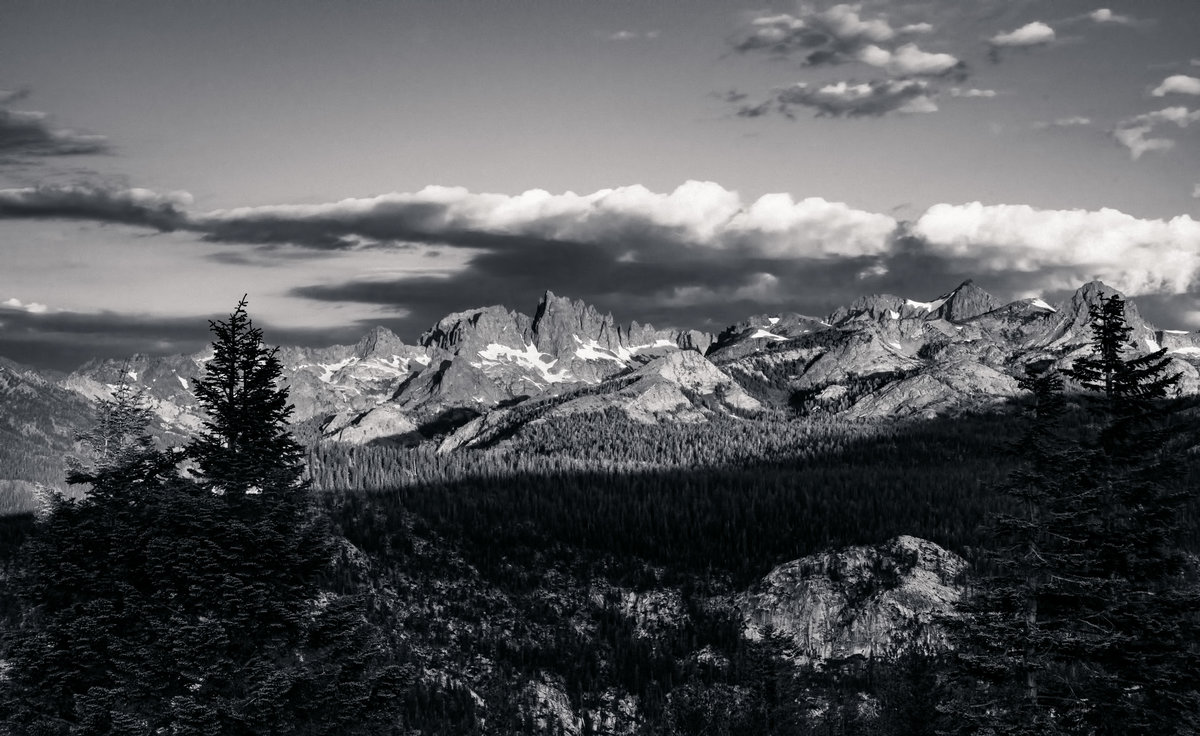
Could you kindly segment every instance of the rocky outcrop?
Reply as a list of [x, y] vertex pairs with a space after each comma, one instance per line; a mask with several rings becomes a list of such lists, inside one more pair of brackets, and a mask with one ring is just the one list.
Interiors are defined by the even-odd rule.
[[757, 639], [769, 630], [792, 639], [801, 657], [814, 662], [857, 655], [892, 659], [907, 652], [944, 649], [948, 640], [937, 618], [950, 613], [962, 590], [959, 580], [967, 565], [962, 558], [926, 540], [901, 535], [879, 546], [857, 546], [823, 552], [780, 565], [733, 602], [748, 638]]
[[321, 428], [325, 435], [334, 441], [349, 444], [365, 444], [381, 438], [400, 437], [416, 433], [418, 428], [411, 418], [398, 406], [393, 404], [384, 404], [362, 413], [346, 412], [335, 415]]
[[897, 380], [870, 394], [860, 400], [843, 414], [848, 418], [859, 419], [879, 417], [903, 418], [914, 416], [928, 418], [969, 410], [980, 410], [1014, 397], [1018, 394], [1017, 381], [1011, 376], [979, 362], [959, 361], [946, 364], [939, 364], [926, 371]]

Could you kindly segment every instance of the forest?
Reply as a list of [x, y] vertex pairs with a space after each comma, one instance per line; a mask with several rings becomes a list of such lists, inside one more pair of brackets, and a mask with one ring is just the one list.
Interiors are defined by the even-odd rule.
[[[1200, 618], [1197, 414], [1194, 398], [1175, 398], [1163, 353], [1132, 355], [1121, 304], [1109, 299], [1093, 309], [1094, 350], [1064, 373], [1031, 371], [1021, 400], [998, 412], [902, 422], [845, 422], [811, 410], [801, 396], [789, 410], [753, 418], [722, 416], [701, 424], [640, 424], [617, 412], [537, 423], [489, 447], [438, 454], [435, 443], [383, 442], [355, 447], [308, 441], [306, 427], [293, 428], [278, 361], [242, 305], [213, 328], [215, 357], [196, 393], [210, 419], [185, 447], [159, 447], [148, 434], [149, 411], [127, 384], [97, 408], [82, 459], [65, 469], [75, 497], [52, 497], [39, 515], [6, 515], [0, 533], [3, 568], [0, 721], [13, 734], [873, 734], [1186, 734], [1200, 730]], [[931, 540], [972, 562], [956, 612], [945, 621], [953, 646], [890, 658], [808, 659], [785, 630], [747, 638], [732, 598], [778, 565], [822, 550], [881, 542], [900, 533]], [[665, 600], [669, 615], [646, 619], [630, 608], [629, 600]]]

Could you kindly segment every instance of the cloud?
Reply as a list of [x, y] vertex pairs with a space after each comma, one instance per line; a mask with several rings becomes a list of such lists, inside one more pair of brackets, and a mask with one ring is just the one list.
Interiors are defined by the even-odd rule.
[[1034, 127], [1038, 129], [1044, 129], [1054, 127], [1062, 128], [1075, 127], [1082, 127], [1091, 125], [1092, 121], [1090, 118], [1083, 116], [1071, 116], [1056, 119], [1050, 122], [1040, 122], [1034, 123]]
[[1131, 16], [1117, 14], [1107, 8], [1100, 8], [1089, 13], [1087, 17], [1096, 23], [1105, 24], [1135, 25], [1139, 22]]
[[[1097, 276], [1132, 294], [1185, 292], [1200, 274], [1200, 224], [1186, 216], [1168, 220], [1141, 220], [1117, 211], [1040, 210], [1023, 205], [935, 204], [909, 226], [885, 215], [818, 198], [771, 194], [749, 200], [713, 182], [690, 181], [666, 193], [635, 185], [582, 194], [536, 190], [510, 195], [442, 187], [320, 204], [262, 206], [192, 213], [181, 196], [92, 191], [96, 202], [75, 203], [74, 218], [91, 214], [103, 221], [185, 230], [212, 240], [246, 244], [249, 253], [290, 243], [309, 249], [355, 250], [374, 243], [428, 243], [458, 250], [457, 266], [436, 271], [397, 269], [342, 281], [302, 282], [290, 287], [290, 295], [319, 301], [385, 305], [399, 316], [382, 322], [410, 340], [447, 312], [495, 303], [528, 310], [544, 288], [586, 300], [620, 317], [669, 326], [719, 329], [753, 312], [790, 310], [822, 315], [866, 291], [892, 291], [925, 299], [970, 276], [984, 280], [1003, 296], [1073, 288]], [[17, 300], [0, 305], [0, 354], [10, 348], [66, 364], [97, 354], [193, 349], [204, 344], [204, 319], [155, 322], [140, 317], [41, 312], [37, 303]], [[273, 334], [277, 342], [332, 343], [333, 332]], [[62, 207], [29, 208], [17, 216], [57, 217]], [[337, 341], [353, 341], [357, 323], [337, 333]], [[113, 215], [110, 202], [131, 204], [126, 214]]]
[[1163, 80], [1158, 87], [1151, 91], [1151, 96], [1160, 97], [1170, 94], [1177, 94], [1200, 95], [1200, 78], [1184, 75], [1172, 75]]
[[[63, 156], [107, 153], [110, 149], [107, 139], [102, 136], [88, 134], [54, 125], [46, 113], [37, 111], [17, 110], [1, 107], [0, 112], [0, 158], [9, 157], [13, 158]], [[30, 93], [28, 89], [15, 90], [0, 90], [0, 105], [8, 105], [28, 97]]]
[[1055, 31], [1046, 23], [1039, 21], [1034, 21], [1012, 31], [998, 33], [989, 39], [989, 43], [994, 47], [1010, 48], [1015, 47], [1029, 47], [1047, 44], [1055, 40]]
[[[74, 370], [91, 359], [126, 358], [134, 354], [192, 354], [210, 344], [209, 320], [225, 318], [229, 312], [172, 317], [111, 311], [87, 312], [29, 309], [30, 303], [23, 309], [4, 309], [12, 300], [0, 303], [0, 355], [12, 356], [24, 363], [66, 371]], [[332, 329], [290, 329], [277, 326], [256, 316], [255, 325], [264, 329], [268, 342], [278, 345], [326, 346], [337, 343], [354, 344], [372, 325], [355, 323]], [[253, 295], [250, 310], [254, 314]]]
[[1171, 150], [1174, 146], [1176, 141], [1166, 138], [1154, 138], [1148, 137], [1158, 125], [1173, 124], [1181, 128], [1188, 127], [1191, 123], [1200, 121], [1200, 110], [1190, 111], [1187, 107], [1176, 106], [1131, 117], [1119, 122], [1111, 134], [1122, 145], [1129, 149], [1132, 159], [1136, 160], [1146, 152]]
[[34, 302], [24, 303], [15, 298], [10, 298], [0, 303], [0, 307], [8, 308], [35, 314], [42, 314], [48, 312], [48, 307], [44, 304]]
[[948, 91], [949, 95], [957, 98], [992, 98], [996, 97], [998, 93], [994, 90], [989, 89], [965, 88], [952, 87]]
[[1197, 183], [1194, 187], [1192, 193], [1192, 197], [1200, 199], [1200, 183]]
[[737, 113], [744, 117], [759, 117], [774, 108], [787, 117], [794, 117], [793, 107], [812, 108], [817, 116], [836, 117], [878, 117], [894, 113], [915, 114], [936, 112], [938, 108], [933, 99], [934, 92], [926, 81], [906, 79], [902, 80], [875, 80], [863, 83], [841, 81], [817, 87], [802, 83], [775, 90], [769, 99], [756, 105], [744, 105]]
[[186, 215], [183, 209], [191, 202], [191, 196], [183, 192], [161, 194], [145, 189], [122, 189], [90, 186], [69, 185], [65, 186], [45, 186], [0, 190], [0, 219], [68, 219], [148, 227], [160, 231], [169, 231], [186, 227]]
[[642, 39], [651, 40], [658, 38], [660, 32], [656, 30], [643, 32], [624, 30], [619, 30], [607, 36], [608, 40], [617, 41], [630, 41]]
[[838, 4], [824, 11], [805, 9], [795, 16], [789, 14], [761, 15], [752, 19], [746, 32], [731, 41], [734, 50], [741, 53], [764, 52], [777, 56], [800, 56], [804, 64], [812, 66], [844, 63], [855, 59], [858, 52], [867, 46], [891, 40], [897, 34], [884, 19], [863, 20], [859, 15], [857, 6]]
[[1153, 293], [1185, 293], [1194, 287], [1200, 274], [1200, 223], [1185, 215], [1168, 220], [1143, 220], [1113, 209], [1087, 210], [1043, 210], [1024, 205], [985, 205], [975, 202], [963, 205], [938, 204], [928, 209], [912, 227], [912, 233], [923, 240], [933, 256], [970, 264], [980, 273], [1012, 272], [1026, 275], [1031, 289], [1060, 288], [1098, 278], [1130, 294]]
[[387, 242], [440, 244], [469, 249], [507, 250], [525, 248], [530, 242], [596, 244], [621, 243], [623, 248], [650, 251], [669, 246], [694, 252], [729, 251], [760, 257], [828, 257], [881, 252], [896, 221], [889, 216], [866, 212], [816, 197], [794, 201], [787, 195], [769, 194], [747, 203], [737, 193], [712, 182], [688, 181], [669, 193], [657, 193], [639, 185], [605, 189], [586, 195], [531, 190], [515, 195], [471, 192], [465, 188], [430, 186], [414, 193], [398, 193], [320, 204], [247, 207], [194, 214], [185, 210], [190, 198], [184, 193], [161, 194], [141, 189], [122, 190], [80, 187], [48, 187], [0, 190], [0, 218], [76, 219], [141, 226], [161, 231], [192, 231], [211, 241], [274, 246], [288, 244], [325, 250], [352, 250]]
[[930, 23], [924, 22], [911, 24], [906, 25], [899, 29], [899, 33], [906, 34], [921, 34], [930, 33], [935, 29]]
[[961, 61], [952, 55], [943, 53], [931, 53], [923, 51], [912, 42], [899, 47], [893, 52], [873, 44], [863, 47], [858, 53], [859, 60], [872, 66], [882, 68], [895, 75], [906, 76], [940, 76], [955, 71], [964, 72], [965, 66]]
[[[1133, 295], [1185, 293], [1200, 274], [1200, 224], [1186, 216], [1168, 220], [1144, 220], [1116, 211], [1041, 210], [1021, 205], [941, 204], [930, 208], [911, 225], [896, 223], [886, 235], [887, 219], [873, 223], [883, 234], [837, 254], [787, 245], [790, 240], [818, 227], [831, 237], [830, 224], [843, 219], [844, 213], [825, 213], [812, 199], [794, 203], [787, 195], [772, 195], [743, 210], [738, 221], [749, 240], [769, 240], [774, 226], [778, 240], [751, 244], [730, 237], [722, 248], [691, 249], [680, 243], [642, 244], [631, 249], [625, 242], [590, 243], [530, 240], [521, 248], [480, 252], [462, 271], [436, 276], [367, 278], [297, 288], [294, 295], [323, 301], [367, 303], [405, 310], [410, 315], [390, 325], [403, 336], [416, 334], [448, 312], [464, 309], [463, 294], [469, 294], [471, 305], [501, 304], [528, 311], [544, 288], [585, 300], [623, 320], [633, 319], [658, 325], [718, 330], [750, 314], [766, 311], [797, 311], [820, 316], [868, 292], [887, 292], [927, 299], [972, 276], [1003, 298], [1068, 292], [1097, 276]], [[869, 229], [857, 224], [850, 229], [861, 234]], [[844, 205], [824, 204], [836, 211]]]

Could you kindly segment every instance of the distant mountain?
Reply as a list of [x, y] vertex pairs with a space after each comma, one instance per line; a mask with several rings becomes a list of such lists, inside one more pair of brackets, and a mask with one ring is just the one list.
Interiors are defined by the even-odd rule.
[[[1059, 305], [1032, 298], [1004, 304], [969, 280], [929, 302], [888, 294], [864, 296], [824, 317], [786, 313], [754, 315], [714, 335], [618, 323], [588, 304], [546, 292], [529, 315], [494, 305], [449, 314], [425, 331], [414, 346], [379, 326], [355, 344], [318, 348], [282, 347], [279, 353], [299, 421], [330, 441], [359, 444], [380, 441], [419, 442], [436, 438], [444, 449], [495, 442], [538, 418], [615, 410], [639, 422], [696, 422], [720, 412], [748, 416], [760, 411], [801, 409], [854, 419], [923, 417], [986, 409], [1017, 394], [1016, 379], [1029, 363], [1050, 361], [1065, 367], [1089, 349], [1088, 307], [1116, 291], [1099, 282], [1087, 283]], [[107, 395], [122, 376], [147, 392], [167, 437], [187, 435], [202, 422], [191, 389], [209, 356], [204, 352], [188, 356], [132, 356], [126, 361], [95, 361], [64, 377], [2, 363], [8, 382], [38, 394], [34, 411], [40, 418], [59, 416], [64, 427], [86, 419], [87, 400]], [[1126, 308], [1134, 349], [1144, 353], [1166, 347], [1189, 392], [1200, 391], [1200, 335], [1150, 326], [1130, 300]], [[18, 409], [0, 409], [11, 423]]]
[[64, 461], [75, 449], [74, 434], [80, 428], [88, 426], [93, 417], [93, 405], [88, 399], [55, 383], [53, 374], [45, 374], [33, 368], [0, 357], [0, 514], [32, 508], [36, 484], [61, 485], [64, 471]]

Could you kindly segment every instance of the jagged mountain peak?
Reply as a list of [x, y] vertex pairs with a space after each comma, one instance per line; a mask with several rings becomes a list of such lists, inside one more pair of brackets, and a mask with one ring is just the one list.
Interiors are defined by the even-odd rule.
[[377, 326], [372, 329], [357, 342], [354, 349], [354, 354], [361, 359], [377, 356], [387, 357], [400, 352], [409, 347], [391, 330], [382, 326]]
[[539, 303], [533, 319], [529, 335], [530, 341], [541, 349], [556, 352], [562, 349], [571, 349], [575, 335], [586, 341], [595, 340], [605, 348], [611, 349], [619, 346], [620, 338], [614, 326], [611, 314], [602, 314], [593, 306], [583, 301], [555, 295], [552, 291], [547, 290]]
[[961, 322], [997, 309], [1002, 305], [995, 297], [985, 290], [975, 285], [972, 279], [967, 279], [949, 293], [938, 299], [941, 303], [937, 308], [931, 311], [931, 317], [945, 319], [951, 322]]
[[1123, 293], [1099, 280], [1094, 280], [1081, 286], [1068, 298], [1057, 305], [1056, 323], [1047, 337], [1046, 344], [1087, 343], [1091, 338], [1090, 328], [1091, 308], [1107, 298], [1118, 295], [1124, 299], [1124, 313], [1127, 324], [1132, 328], [1130, 339], [1139, 349], [1158, 350], [1157, 330], [1143, 319], [1135, 303], [1125, 298]]

